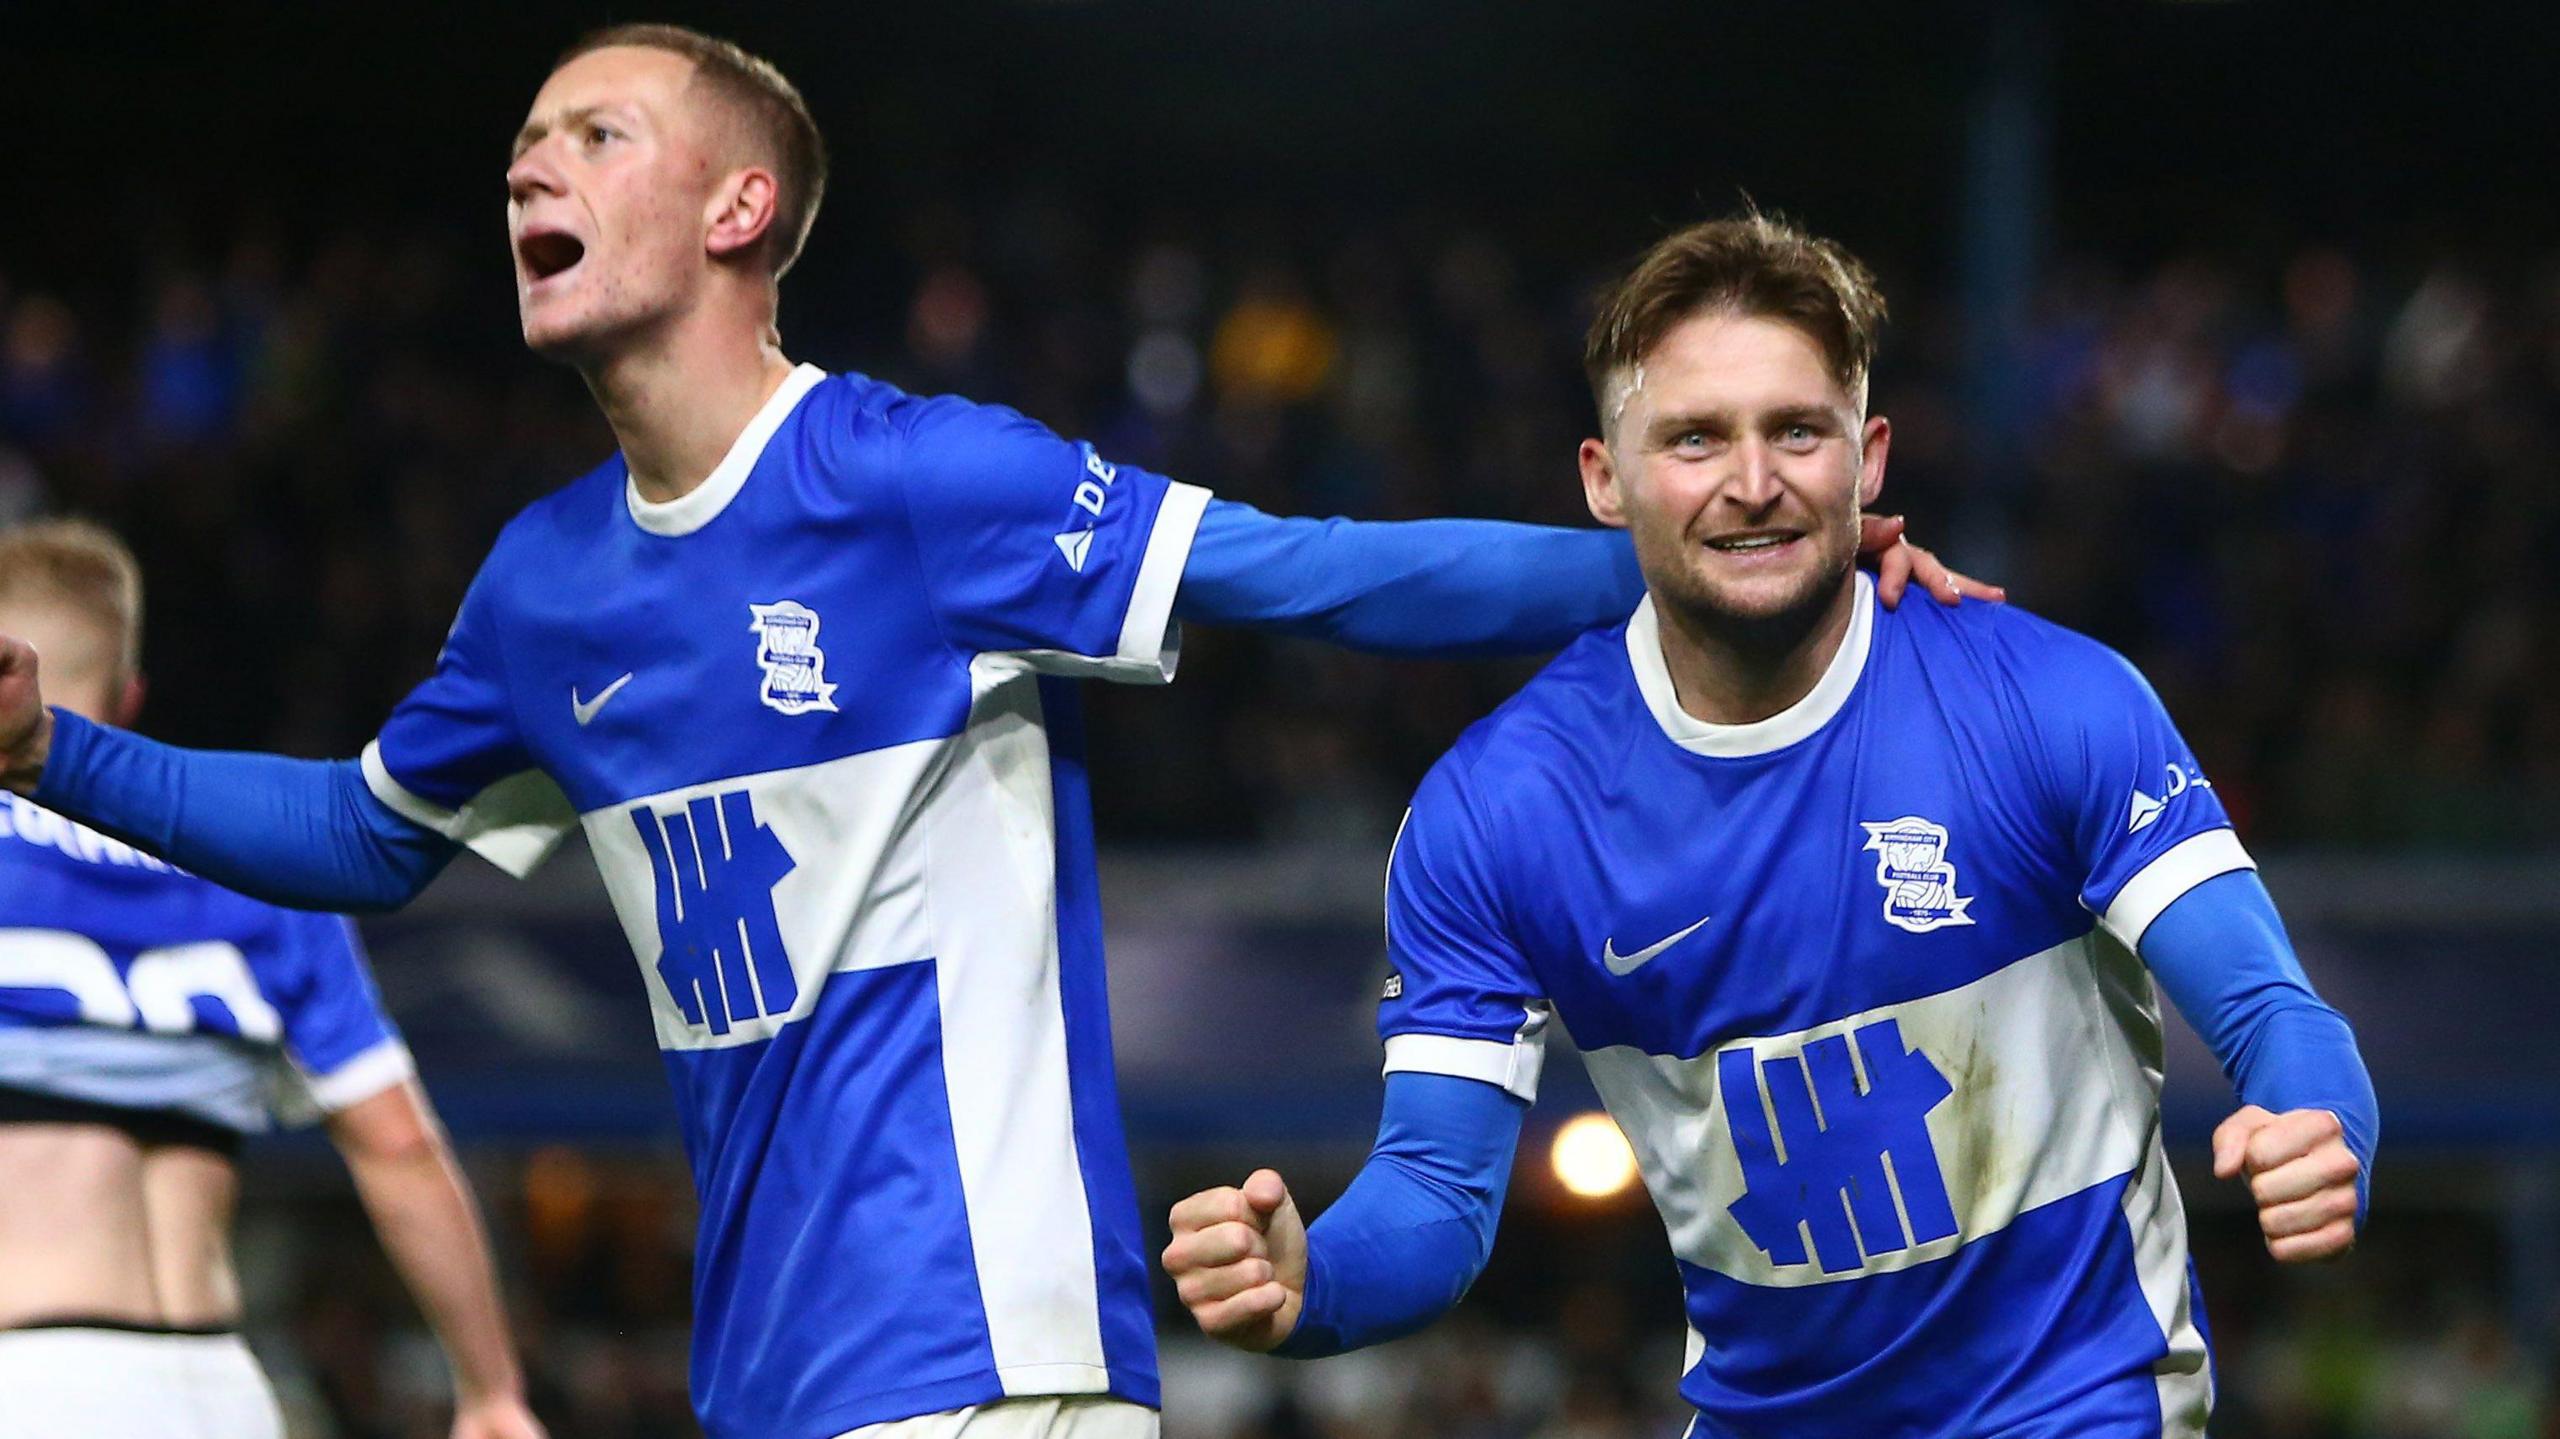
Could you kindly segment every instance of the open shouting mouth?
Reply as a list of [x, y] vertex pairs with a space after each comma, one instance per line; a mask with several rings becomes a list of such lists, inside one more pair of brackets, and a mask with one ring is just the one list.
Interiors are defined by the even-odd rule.
[[586, 246], [583, 240], [565, 230], [529, 228], [518, 236], [516, 247], [520, 265], [529, 285], [537, 285], [556, 278], [576, 268], [585, 256]]

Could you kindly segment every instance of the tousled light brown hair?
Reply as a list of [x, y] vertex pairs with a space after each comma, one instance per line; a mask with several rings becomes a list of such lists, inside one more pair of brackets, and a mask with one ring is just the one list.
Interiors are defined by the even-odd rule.
[[104, 527], [83, 520], [47, 520], [0, 530], [0, 600], [39, 599], [69, 604], [100, 624], [113, 639], [121, 677], [138, 674], [144, 597], [139, 564], [123, 541]]
[[1636, 368], [1675, 327], [1701, 313], [1718, 312], [1771, 320], [1797, 328], [1818, 347], [1833, 378], [1853, 396], [1862, 396], [1887, 308], [1873, 276], [1860, 261], [1832, 241], [1810, 235], [1781, 218], [1755, 211], [1689, 226], [1658, 241], [1623, 278], [1604, 293], [1587, 335], [1584, 363], [1605, 434], [1612, 421], [1611, 390], [1622, 375]]
[[733, 110], [770, 155], [777, 184], [776, 212], [763, 246], [777, 278], [797, 260], [823, 198], [829, 166], [824, 142], [802, 96], [776, 66], [729, 41], [673, 24], [635, 23], [604, 27], [582, 36], [555, 60], [554, 71], [585, 54], [612, 47], [643, 47], [675, 54], [694, 63], [693, 79]]

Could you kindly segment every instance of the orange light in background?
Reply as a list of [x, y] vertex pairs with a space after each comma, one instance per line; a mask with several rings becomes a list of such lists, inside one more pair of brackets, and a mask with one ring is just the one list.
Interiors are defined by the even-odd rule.
[[1570, 1119], [1558, 1129], [1550, 1150], [1551, 1167], [1561, 1185], [1569, 1192], [1585, 1199], [1604, 1199], [1624, 1193], [1638, 1178], [1638, 1165], [1630, 1145], [1614, 1122], [1603, 1112], [1587, 1112]]

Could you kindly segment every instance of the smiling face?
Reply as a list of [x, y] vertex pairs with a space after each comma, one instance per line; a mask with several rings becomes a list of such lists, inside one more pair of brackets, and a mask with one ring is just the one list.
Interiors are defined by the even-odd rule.
[[1580, 459], [1588, 506], [1601, 523], [1628, 529], [1655, 603], [1708, 627], [1757, 626], [1821, 612], [1849, 580], [1856, 550], [1859, 512], [1880, 489], [1889, 437], [1887, 421], [1863, 416], [1863, 401], [1834, 376], [1815, 340], [1793, 325], [1715, 308], [1673, 326], [1637, 365], [1614, 378], [1605, 438], [1584, 441]]
[[742, 182], [769, 172], [734, 169], [734, 136], [714, 102], [691, 90], [695, 62], [670, 52], [637, 46], [611, 46], [574, 57], [552, 74], [537, 96], [516, 141], [507, 180], [521, 324], [526, 343], [538, 353], [575, 363], [598, 355], [690, 306], [710, 276], [719, 230]]

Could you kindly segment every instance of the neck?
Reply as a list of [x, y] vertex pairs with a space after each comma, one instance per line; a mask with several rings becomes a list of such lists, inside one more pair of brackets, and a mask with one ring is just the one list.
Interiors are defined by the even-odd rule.
[[1726, 725], [1756, 723], [1786, 710], [1810, 693], [1838, 653], [1854, 617], [1857, 589], [1853, 573], [1824, 597], [1782, 614], [1763, 618], [1744, 618], [1667, 603], [1659, 590], [1653, 594], [1663, 657], [1681, 709], [1701, 722]]
[[582, 375], [615, 435], [639, 495], [652, 503], [666, 503], [691, 492], [710, 475], [763, 404], [779, 389], [792, 368], [769, 321], [748, 325], [706, 307], [676, 321], [673, 330], [581, 368]]

